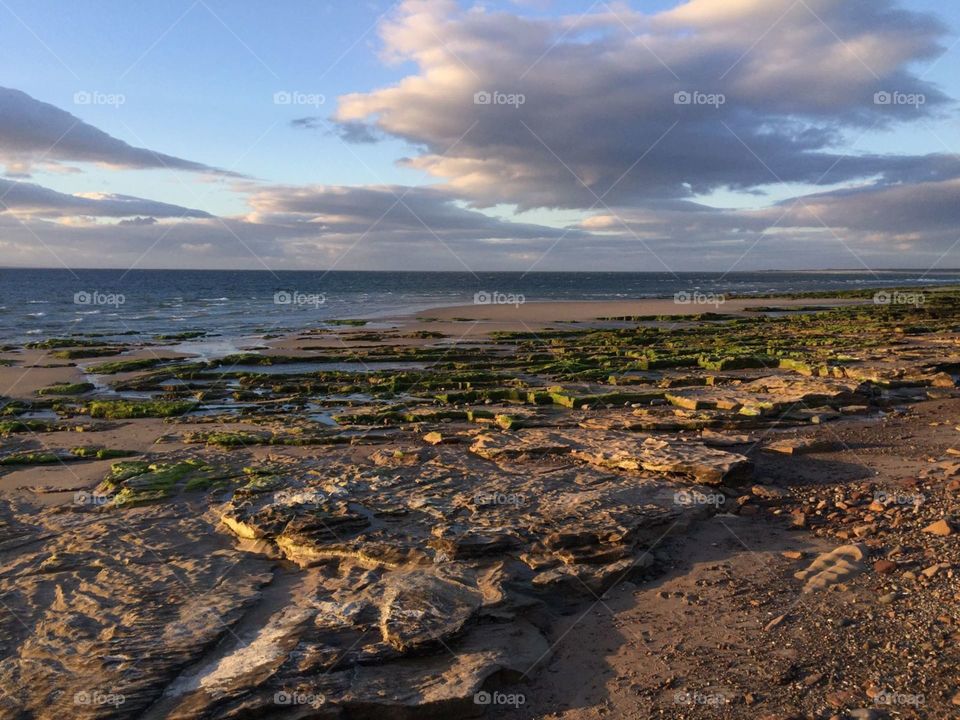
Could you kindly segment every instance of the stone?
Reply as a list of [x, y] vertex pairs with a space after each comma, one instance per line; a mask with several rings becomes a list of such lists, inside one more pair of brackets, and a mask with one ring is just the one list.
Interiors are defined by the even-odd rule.
[[764, 451], [774, 452], [791, 455], [826, 452], [832, 451], [837, 448], [837, 443], [831, 441], [818, 438], [810, 438], [802, 437], [800, 438], [792, 438], [775, 441], [768, 444], [763, 447]]
[[876, 561], [873, 565], [874, 571], [879, 574], [891, 574], [896, 570], [897, 564], [889, 560], [883, 559]]
[[751, 487], [751, 491], [755, 496], [771, 500], [778, 500], [790, 497], [789, 491], [779, 486], [758, 484]]
[[952, 535], [954, 533], [954, 529], [951, 523], [944, 519], [941, 519], [923, 528], [923, 532], [944, 537]]
[[805, 582], [802, 592], [807, 593], [850, 580], [864, 570], [863, 562], [866, 555], [866, 549], [863, 545], [853, 544], [838, 547], [832, 551], [819, 555], [806, 570], [796, 573], [794, 577]]
[[447, 640], [462, 631], [465, 625], [479, 610], [483, 597], [474, 580], [457, 574], [449, 569], [440, 568], [436, 570], [418, 570], [390, 573], [384, 583], [379, 625], [383, 640], [400, 652], [407, 652]]
[[785, 614], [781, 615], [776, 617], [769, 622], [767, 624], [764, 628], [764, 632], [768, 632], [781, 624], [789, 617]]
[[932, 578], [936, 576], [941, 570], [945, 570], [951, 567], [949, 563], [937, 563], [922, 570], [923, 575], [928, 578]]

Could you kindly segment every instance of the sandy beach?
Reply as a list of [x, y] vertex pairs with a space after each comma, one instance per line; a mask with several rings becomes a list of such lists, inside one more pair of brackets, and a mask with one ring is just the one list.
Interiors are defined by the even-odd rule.
[[52, 717], [62, 706], [30, 690], [56, 677], [66, 701], [90, 697], [91, 717], [254, 717], [268, 711], [283, 717], [486, 717], [583, 719], [599, 717], [949, 717], [957, 706], [957, 550], [960, 404], [955, 328], [960, 312], [955, 291], [939, 291], [921, 307], [883, 306], [858, 297], [731, 300], [710, 308], [657, 300], [448, 307], [399, 318], [316, 328], [261, 341], [234, 355], [202, 360], [169, 342], [107, 347], [79, 338], [5, 349], [0, 375], [5, 397], [0, 482], [4, 670], [0, 675], [4, 713]]

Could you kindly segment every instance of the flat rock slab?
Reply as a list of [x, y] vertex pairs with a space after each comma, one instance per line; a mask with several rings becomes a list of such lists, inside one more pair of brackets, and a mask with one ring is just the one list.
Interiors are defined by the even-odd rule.
[[833, 441], [810, 437], [800, 437], [798, 438], [788, 438], [774, 441], [767, 444], [762, 448], [764, 451], [773, 452], [790, 455], [795, 455], [835, 451], [839, 444]]
[[689, 410], [716, 409], [754, 416], [776, 414], [795, 408], [826, 406], [835, 408], [849, 404], [854, 398], [869, 396], [870, 390], [864, 383], [853, 380], [843, 380], [785, 375], [774, 375], [735, 385], [688, 389], [667, 393], [666, 398], [672, 405]]
[[752, 470], [751, 462], [745, 456], [708, 447], [702, 442], [652, 437], [629, 433], [601, 432], [578, 429], [548, 432], [531, 430], [514, 433], [487, 434], [479, 436], [471, 447], [471, 451], [485, 458], [495, 460], [510, 458], [514, 459], [544, 455], [568, 455], [594, 466], [618, 470], [654, 472], [711, 485], [739, 482], [748, 478]]
[[435, 570], [416, 570], [405, 572], [390, 573], [384, 582], [383, 603], [381, 607], [380, 628], [383, 640], [402, 653], [442, 642], [459, 633], [479, 609], [483, 598], [475, 580], [464, 573], [459, 575], [441, 566]]

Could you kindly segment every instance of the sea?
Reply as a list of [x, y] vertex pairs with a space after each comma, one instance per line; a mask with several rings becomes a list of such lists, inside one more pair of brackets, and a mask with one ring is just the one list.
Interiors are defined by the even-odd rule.
[[17, 344], [34, 340], [80, 334], [128, 340], [147, 340], [163, 335], [202, 333], [228, 341], [323, 327], [333, 320], [366, 319], [375, 325], [389, 318], [422, 313], [436, 307], [502, 301], [595, 301], [670, 297], [679, 294], [747, 295], [899, 287], [927, 287], [960, 283], [960, 271], [877, 271], [682, 273], [644, 272], [446, 272], [266, 271], [42, 269], [0, 268], [0, 343]]

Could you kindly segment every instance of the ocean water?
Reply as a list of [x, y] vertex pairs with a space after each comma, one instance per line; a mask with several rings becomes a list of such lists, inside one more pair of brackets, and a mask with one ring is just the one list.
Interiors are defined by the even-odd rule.
[[680, 291], [745, 295], [766, 293], [910, 286], [919, 287], [960, 283], [960, 271], [882, 271], [695, 273], [621, 273], [599, 272], [547, 273], [460, 272], [234, 271], [0, 269], [0, 342], [13, 343], [79, 333], [131, 339], [202, 330], [225, 341], [323, 326], [326, 321], [351, 318], [382, 319], [448, 305], [467, 304], [496, 294], [522, 296], [527, 302], [557, 300], [609, 300], [671, 296]]

